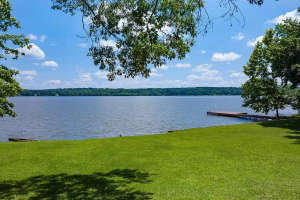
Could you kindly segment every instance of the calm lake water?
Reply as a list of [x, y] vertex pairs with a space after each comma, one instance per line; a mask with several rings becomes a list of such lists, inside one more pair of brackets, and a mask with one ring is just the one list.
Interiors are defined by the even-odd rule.
[[[41, 140], [47, 140], [70, 139], [75, 140], [82, 139], [112, 137], [127, 136], [160, 133], [172, 130], [224, 125], [251, 122], [248, 120], [215, 116], [207, 116], [206, 111], [239, 111], [253, 113], [250, 109], [242, 107], [242, 100], [240, 96], [201, 96], [197, 97], [19, 97], [11, 99], [15, 104], [18, 118], [6, 118], [0, 119], [0, 141], [6, 141], [10, 137], [31, 138]], [[289, 109], [286, 109], [280, 113], [288, 115], [296, 112]]]

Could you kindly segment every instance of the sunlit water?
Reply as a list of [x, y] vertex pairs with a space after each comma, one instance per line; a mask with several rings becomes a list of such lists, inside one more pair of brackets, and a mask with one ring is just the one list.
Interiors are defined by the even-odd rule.
[[[0, 119], [0, 141], [6, 141], [10, 137], [32, 138], [39, 140], [46, 140], [69, 139], [75, 140], [82, 139], [127, 136], [160, 133], [173, 130], [234, 124], [251, 122], [249, 120], [216, 116], [207, 116], [206, 111], [232, 111], [254, 113], [250, 109], [242, 107], [242, 100], [240, 96], [201, 96], [197, 97], [19, 97], [12, 99], [15, 104], [18, 117], [14, 118], [6, 118]], [[297, 113], [290, 109], [286, 109], [280, 113], [287, 115]]]

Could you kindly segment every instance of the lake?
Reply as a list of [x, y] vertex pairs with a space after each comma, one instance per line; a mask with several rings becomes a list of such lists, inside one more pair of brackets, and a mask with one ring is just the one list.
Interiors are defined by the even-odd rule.
[[[255, 113], [249, 109], [242, 107], [242, 98], [239, 96], [208, 96], [186, 97], [178, 97], [17, 97], [10, 100], [15, 103], [15, 108], [18, 115], [15, 119], [7, 117], [0, 119], [0, 141], [6, 141], [10, 137], [30, 138], [40, 140], [57, 140], [64, 139], [77, 140], [93, 138], [98, 138], [126, 136], [161, 133], [173, 130], [224, 125], [244, 123], [250, 122], [250, 120], [232, 118], [216, 116], [207, 116], [206, 111], [230, 111]], [[296, 112], [290, 109], [286, 109], [280, 113], [288, 115]]]

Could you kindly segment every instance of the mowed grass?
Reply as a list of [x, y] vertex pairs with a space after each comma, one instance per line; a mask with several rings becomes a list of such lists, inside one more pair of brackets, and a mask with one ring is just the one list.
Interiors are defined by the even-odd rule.
[[114, 199], [123, 200], [150, 199], [172, 200], [207, 199], [295, 199], [300, 199], [300, 118], [295, 118], [287, 120], [216, 127], [193, 129], [158, 135], [101, 139], [81, 141], [51, 141], [24, 143], [0, 143], [0, 199], [47, 199], [51, 200], [62, 199], [97, 199], [110, 200]]

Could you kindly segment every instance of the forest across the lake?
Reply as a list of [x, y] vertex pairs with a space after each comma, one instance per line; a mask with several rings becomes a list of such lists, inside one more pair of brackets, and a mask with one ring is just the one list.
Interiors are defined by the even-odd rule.
[[21, 96], [190, 96], [213, 95], [241, 95], [242, 89], [238, 87], [194, 87], [192, 88], [153, 88], [131, 89], [126, 89], [120, 88], [116, 89], [108, 88], [73, 88], [55, 89], [33, 90], [28, 90], [26, 89], [22, 91]]

